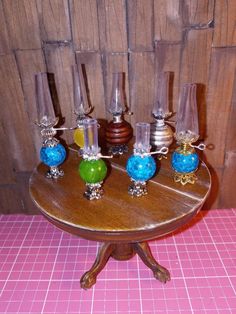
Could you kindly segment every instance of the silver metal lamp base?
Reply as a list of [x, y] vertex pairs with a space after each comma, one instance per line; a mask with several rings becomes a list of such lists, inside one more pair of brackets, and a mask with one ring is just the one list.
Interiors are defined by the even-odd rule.
[[116, 145], [109, 147], [109, 153], [111, 153], [113, 155], [120, 155], [124, 154], [128, 152], [128, 146], [125, 144], [121, 144], [123, 145]]
[[45, 177], [46, 175], [46, 178], [54, 179], [58, 179], [60, 177], [64, 176], [64, 171], [56, 166], [52, 166], [54, 167], [50, 167], [50, 169], [46, 172]]
[[164, 122], [162, 123], [159, 122], [159, 120], [155, 121], [157, 122], [151, 123], [150, 142], [152, 146], [156, 149], [159, 149], [163, 147], [169, 147], [173, 141], [173, 134], [172, 130], [169, 125], [165, 124]]
[[97, 182], [99, 183], [86, 183], [86, 191], [84, 193], [84, 197], [88, 200], [101, 199], [104, 193], [104, 190], [102, 188], [102, 182]]
[[128, 189], [128, 193], [133, 196], [138, 197], [142, 196], [147, 195], [148, 191], [147, 193], [146, 182], [144, 181], [137, 181], [133, 180], [132, 179], [131, 184]]

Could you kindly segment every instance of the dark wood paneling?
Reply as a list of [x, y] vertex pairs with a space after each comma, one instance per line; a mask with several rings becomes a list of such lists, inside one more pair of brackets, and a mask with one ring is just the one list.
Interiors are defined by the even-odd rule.
[[22, 89], [20, 77], [14, 55], [6, 55], [0, 56], [0, 76], [5, 79], [2, 80], [0, 86], [1, 104], [1, 119], [3, 127], [8, 138], [8, 148], [13, 160], [14, 168], [18, 171], [29, 171], [33, 169], [35, 162], [35, 149], [33, 144], [33, 140], [31, 136], [29, 117], [25, 108], [24, 95]]
[[134, 127], [135, 122], [142, 122], [146, 121], [148, 122], [152, 121], [152, 117], [151, 112], [153, 106], [154, 100], [154, 96], [153, 92], [154, 86], [154, 53], [150, 52], [132, 52], [130, 58], [129, 74], [130, 76], [130, 89], [131, 109], [133, 113], [131, 117], [132, 123]]
[[41, 37], [43, 41], [67, 41], [71, 40], [70, 21], [68, 4], [68, 0], [37, 0], [37, 6], [39, 18], [40, 23]]
[[153, 51], [153, 0], [145, 0], [147, 1], [139, 0], [131, 0], [127, 2], [128, 18], [128, 28], [129, 48], [133, 51]]
[[100, 48], [102, 51], [113, 52], [127, 52], [127, 30], [126, 11], [125, 0], [97, 0], [98, 7], [99, 23]]
[[180, 0], [154, 0], [154, 39], [160, 41], [176, 42], [180, 42], [182, 38], [182, 13], [180, 9]]
[[97, 11], [97, 5], [96, 1], [92, 0], [69, 0], [70, 6], [70, 10], [71, 20], [73, 39], [74, 49], [82, 51], [95, 51], [99, 50], [99, 29]]
[[36, 49], [41, 47], [40, 30], [39, 26], [39, 22], [36, 4], [36, 0], [2, 0], [3, 6], [3, 10], [7, 24], [8, 32], [12, 48], [17, 49]]
[[212, 50], [209, 83], [207, 98], [207, 112], [206, 116], [207, 130], [207, 135], [206, 139], [207, 143], [213, 143], [214, 149], [207, 151], [207, 157], [210, 164], [214, 167], [224, 167], [224, 159], [226, 146], [227, 128], [229, 121], [231, 107], [236, 66], [236, 48], [229, 48], [216, 49], [216, 48]]
[[234, 0], [219, 0], [215, 1], [215, 7], [214, 30], [214, 36], [213, 45], [217, 47], [234, 46], [236, 45], [236, 28], [235, 24], [236, 10], [236, 1]]
[[3, 4], [1, 0], [0, 2], [0, 19], [1, 23], [0, 32], [0, 54], [4, 54], [9, 53], [11, 48], [10, 43], [11, 45], [7, 29], [6, 19], [3, 10]]

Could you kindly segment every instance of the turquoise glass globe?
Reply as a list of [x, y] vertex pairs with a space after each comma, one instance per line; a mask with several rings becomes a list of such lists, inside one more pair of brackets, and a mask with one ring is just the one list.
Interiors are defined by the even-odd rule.
[[195, 152], [188, 154], [183, 154], [179, 152], [175, 151], [172, 155], [171, 163], [174, 170], [179, 173], [190, 173], [196, 171], [198, 167], [199, 162], [199, 158], [196, 152]]
[[128, 160], [126, 165], [126, 169], [128, 174], [133, 180], [138, 181], [146, 181], [148, 180], [155, 174], [156, 170], [156, 164], [154, 158], [151, 156], [147, 156], [143, 157], [139, 155], [132, 155]]
[[64, 146], [60, 144], [60, 143], [53, 147], [42, 147], [40, 151], [40, 158], [43, 163], [50, 167], [55, 167], [63, 163], [66, 157], [66, 151], [64, 147]]

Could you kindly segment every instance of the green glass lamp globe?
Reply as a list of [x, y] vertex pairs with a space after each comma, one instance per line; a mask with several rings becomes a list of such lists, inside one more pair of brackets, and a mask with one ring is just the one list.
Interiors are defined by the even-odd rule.
[[106, 177], [107, 171], [107, 167], [105, 163], [102, 159], [88, 160], [85, 159], [81, 161], [81, 162], [78, 169], [80, 177], [83, 178], [81, 179], [87, 183], [88, 183], [92, 184], [101, 182]]

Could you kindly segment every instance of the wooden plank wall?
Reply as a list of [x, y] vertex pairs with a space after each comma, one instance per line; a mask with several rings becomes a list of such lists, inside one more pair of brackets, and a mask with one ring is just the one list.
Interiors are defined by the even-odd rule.
[[[177, 110], [179, 92], [184, 82], [198, 82], [198, 101], [200, 116], [201, 137], [212, 147], [203, 154], [211, 169], [213, 177], [213, 189], [206, 206], [213, 208], [221, 208], [236, 207], [235, 179], [236, 171], [236, 81], [235, 77], [236, 61], [236, 0], [0, 0], [0, 18], [1, 22], [0, 35], [0, 104], [1, 108], [0, 123], [1, 158], [0, 169], [0, 212], [5, 213], [19, 212], [32, 213], [37, 212], [28, 195], [28, 180], [30, 173], [38, 161], [38, 155], [41, 141], [38, 128], [34, 124], [36, 114], [34, 76], [35, 72], [46, 71], [54, 74], [58, 101], [62, 114], [65, 118], [65, 125], [71, 125], [74, 121], [72, 91], [71, 65], [77, 62], [85, 65], [90, 100], [95, 108], [93, 115], [97, 118], [110, 119], [106, 109], [110, 97], [112, 72], [121, 71], [126, 73], [126, 96], [128, 104], [134, 113], [130, 120], [133, 125], [138, 121], [151, 121], [151, 110], [155, 93], [154, 77], [162, 71], [171, 71], [173, 75], [173, 96], [172, 100], [173, 110]], [[68, 144], [72, 142], [72, 135], [67, 132], [62, 135]]]

